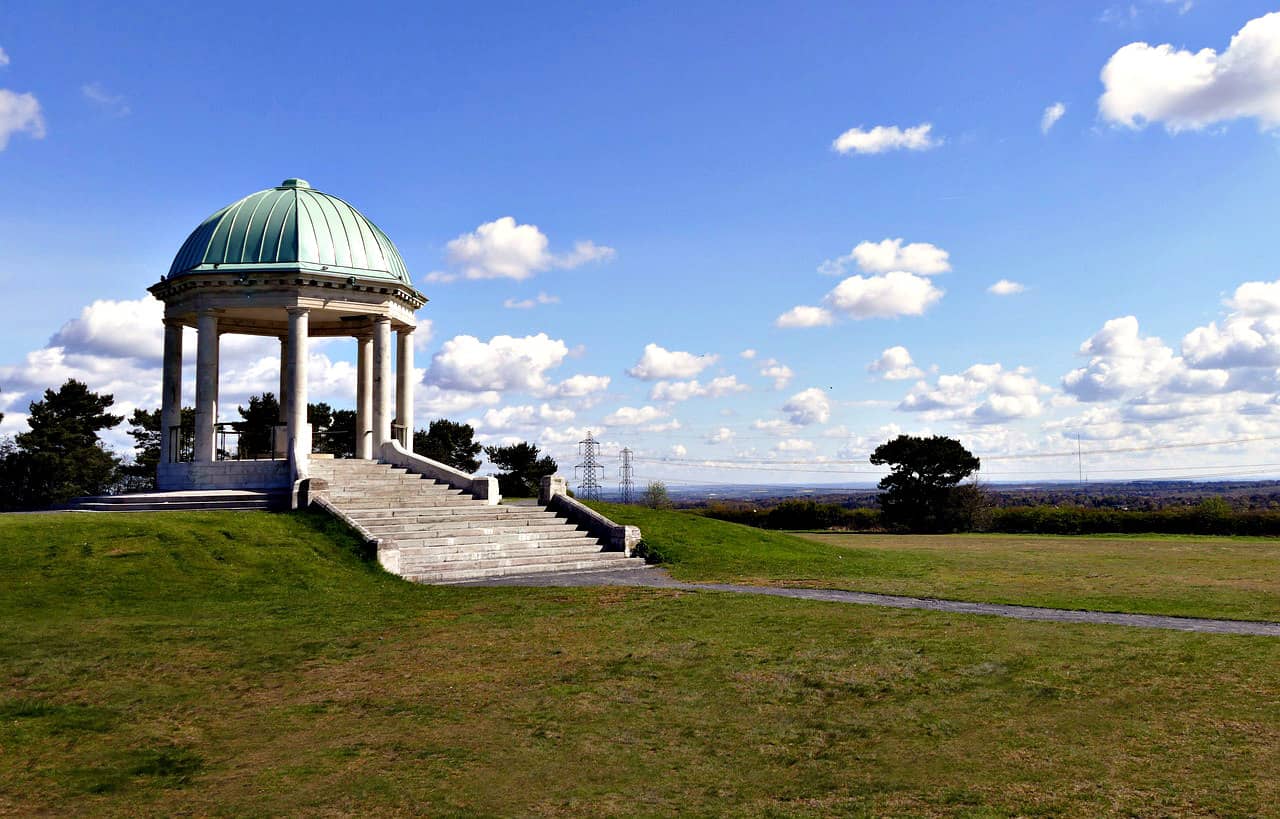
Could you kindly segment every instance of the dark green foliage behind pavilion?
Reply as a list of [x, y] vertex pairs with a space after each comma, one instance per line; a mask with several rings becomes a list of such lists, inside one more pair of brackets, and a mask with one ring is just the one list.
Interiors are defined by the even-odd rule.
[[124, 417], [106, 412], [114, 404], [113, 395], [93, 393], [80, 381], [69, 379], [57, 391], [46, 389], [43, 400], [29, 404], [28, 431], [17, 435], [11, 443], [0, 448], [0, 509], [40, 508], [62, 503], [74, 497], [103, 493], [118, 480], [120, 459], [101, 445], [98, 436], [101, 431], [118, 425]]
[[557, 469], [557, 462], [549, 456], [540, 456], [540, 449], [535, 445], [528, 442], [501, 447], [489, 446], [484, 448], [485, 456], [502, 470], [497, 476], [500, 494], [510, 497], [532, 497], [538, 495], [542, 477], [554, 474]]
[[431, 422], [426, 430], [419, 429], [414, 433], [413, 444], [414, 452], [425, 457], [469, 473], [474, 473], [479, 469], [481, 462], [478, 457], [482, 450], [482, 445], [473, 440], [475, 432], [471, 425], [442, 419], [438, 419]]

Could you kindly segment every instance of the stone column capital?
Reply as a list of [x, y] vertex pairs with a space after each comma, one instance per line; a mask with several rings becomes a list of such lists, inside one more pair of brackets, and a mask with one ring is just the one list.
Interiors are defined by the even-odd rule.
[[165, 317], [162, 322], [166, 328], [182, 329], [184, 325], [180, 319], [176, 318]]
[[198, 315], [202, 317], [212, 317], [216, 318], [224, 312], [223, 308], [209, 307], [203, 307], [198, 310]]
[[285, 308], [287, 313], [292, 316], [303, 315], [308, 315], [311, 308], [302, 306], [291, 306]]

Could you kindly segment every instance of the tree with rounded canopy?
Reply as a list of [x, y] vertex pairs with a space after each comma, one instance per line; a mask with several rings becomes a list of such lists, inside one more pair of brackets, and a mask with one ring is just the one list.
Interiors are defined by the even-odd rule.
[[484, 448], [486, 456], [496, 465], [505, 471], [498, 474], [499, 491], [505, 496], [514, 497], [532, 497], [538, 495], [542, 476], [554, 474], [558, 467], [556, 461], [548, 456], [539, 457], [540, 451], [536, 445], [528, 442], [521, 443], [502, 447], [490, 446]]
[[957, 440], [943, 436], [922, 437], [901, 435], [876, 448], [869, 459], [873, 465], [889, 465], [891, 472], [879, 482], [880, 493], [879, 500], [885, 522], [891, 525], [924, 532], [954, 531], [964, 525], [958, 502], [963, 500], [958, 483], [979, 469], [980, 461]]
[[476, 457], [481, 453], [482, 445], [473, 441], [475, 431], [471, 425], [452, 421], [443, 418], [432, 421], [427, 429], [415, 431], [413, 439], [413, 449], [415, 453], [430, 459], [472, 474], [479, 469], [481, 461]]

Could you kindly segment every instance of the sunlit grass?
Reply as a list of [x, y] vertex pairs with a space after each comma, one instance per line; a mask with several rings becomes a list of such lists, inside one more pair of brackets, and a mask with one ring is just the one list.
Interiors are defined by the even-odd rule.
[[0, 813], [83, 815], [469, 814], [520, 815], [1095, 815], [1266, 814], [1280, 799], [1280, 640], [1037, 623], [746, 596], [635, 589], [440, 588], [409, 585], [362, 560], [354, 543], [320, 517], [206, 512], [198, 514], [0, 517]]
[[773, 532], [715, 520], [688, 513], [649, 510], [641, 507], [601, 504], [600, 508], [619, 521], [641, 526], [645, 539], [669, 559], [668, 569], [680, 579], [849, 589], [872, 592], [1053, 607], [1239, 619], [1280, 620], [1280, 539], [1203, 536], [1081, 537], [1002, 535], [944, 535], [926, 536]]

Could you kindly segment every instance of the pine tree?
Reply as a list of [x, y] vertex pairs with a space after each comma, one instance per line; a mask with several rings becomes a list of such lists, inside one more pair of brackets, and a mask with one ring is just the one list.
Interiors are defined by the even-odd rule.
[[0, 477], [0, 503], [10, 508], [35, 508], [61, 503], [78, 496], [101, 494], [117, 481], [119, 458], [104, 448], [99, 441], [98, 432], [119, 425], [123, 417], [106, 412], [114, 404], [113, 395], [98, 395], [81, 382], [69, 378], [57, 391], [46, 389], [43, 400], [29, 404], [28, 431], [17, 435], [14, 440], [16, 448], [5, 454]]
[[430, 423], [428, 430], [416, 430], [413, 439], [413, 451], [418, 454], [468, 473], [473, 473], [479, 469], [481, 461], [477, 458], [482, 449], [481, 444], [474, 442], [474, 428], [469, 424], [453, 422], [446, 419], [438, 419]]
[[530, 497], [538, 495], [542, 476], [554, 474], [558, 467], [556, 462], [548, 456], [539, 457], [539, 447], [528, 442], [523, 442], [518, 444], [501, 447], [490, 446], [484, 448], [486, 456], [496, 465], [506, 471], [498, 474], [499, 490], [504, 496], [519, 497]]

